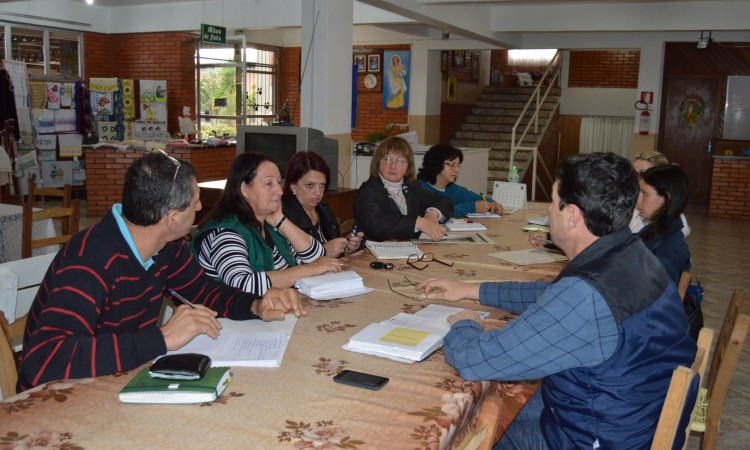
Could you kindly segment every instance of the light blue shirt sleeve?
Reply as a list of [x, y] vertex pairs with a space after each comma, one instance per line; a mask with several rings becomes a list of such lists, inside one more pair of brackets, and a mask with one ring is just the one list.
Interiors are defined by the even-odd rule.
[[446, 359], [465, 380], [502, 380], [509, 381], [538, 379], [565, 370], [577, 367], [592, 367], [605, 361], [614, 353], [619, 337], [618, 328], [611, 310], [602, 296], [588, 283], [578, 277], [566, 277], [553, 284], [545, 283], [488, 283], [480, 288], [480, 303], [522, 313], [519, 317], [510, 321], [503, 329], [484, 332], [478, 323], [468, 320], [456, 322], [444, 339], [444, 350]]

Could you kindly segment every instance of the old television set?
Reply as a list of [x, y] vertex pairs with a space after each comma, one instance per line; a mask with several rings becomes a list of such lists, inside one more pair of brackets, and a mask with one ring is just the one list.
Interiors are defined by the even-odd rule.
[[245, 152], [259, 152], [265, 154], [276, 163], [283, 178], [286, 171], [287, 163], [294, 153], [302, 151], [312, 151], [322, 156], [330, 169], [331, 174], [328, 189], [336, 189], [338, 185], [338, 141], [334, 139], [325, 137], [322, 131], [307, 127], [237, 125], [236, 148], [238, 155]]

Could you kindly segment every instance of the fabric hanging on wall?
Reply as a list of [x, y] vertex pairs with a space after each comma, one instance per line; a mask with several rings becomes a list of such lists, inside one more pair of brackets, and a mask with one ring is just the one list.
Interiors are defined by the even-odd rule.
[[33, 121], [33, 125], [36, 130], [38, 134], [47, 134], [55, 132], [55, 120], [54, 111], [45, 109], [35, 109], [32, 111]]
[[55, 132], [59, 133], [76, 132], [76, 124], [75, 111], [68, 109], [66, 110], [58, 110], [54, 111]]
[[118, 93], [115, 97], [114, 102], [114, 108], [116, 123], [115, 132], [116, 130], [116, 140], [120, 141], [124, 141], [125, 122], [125, 118], [123, 108], [123, 103], [124, 89], [123, 80], [118, 79]]
[[29, 86], [31, 101], [32, 109], [45, 109], [47, 104], [47, 84], [44, 82], [39, 82], [33, 81], [29, 82]]
[[167, 116], [166, 102], [167, 98], [167, 84], [166, 80], [141, 80], [139, 84], [140, 88], [140, 101], [141, 105], [140, 112], [140, 120], [167, 122]]
[[134, 80], [130, 79], [122, 79], [122, 92], [123, 112], [125, 121], [132, 121], [136, 119], [135, 106], [135, 97]]
[[34, 140], [34, 136], [32, 124], [31, 119], [31, 111], [27, 108], [18, 108], [17, 112], [18, 120], [18, 129], [20, 134], [20, 138], [19, 142], [29, 146], [33, 145]]
[[60, 104], [61, 108], [70, 108], [74, 106], [73, 101], [73, 97], [74, 83], [62, 83], [61, 85], [60, 100]]
[[93, 121], [93, 129], [98, 129], [97, 123], [100, 121], [115, 121], [114, 108], [114, 100], [115, 94], [118, 90], [117, 78], [92, 78], [90, 81], [90, 93]]
[[633, 117], [584, 117], [581, 123], [579, 143], [579, 153], [607, 152], [611, 152], [632, 160], [633, 135], [635, 128], [635, 122]]
[[62, 88], [60, 83], [51, 82], [47, 82], [47, 108], [55, 110], [60, 109], [61, 105], [60, 97]]

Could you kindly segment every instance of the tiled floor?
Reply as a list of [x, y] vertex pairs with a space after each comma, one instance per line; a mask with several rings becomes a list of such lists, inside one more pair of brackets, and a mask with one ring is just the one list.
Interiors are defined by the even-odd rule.
[[[708, 218], [705, 213], [705, 208], [691, 206], [686, 213], [692, 232], [687, 239], [692, 256], [693, 269], [691, 273], [700, 280], [705, 289], [704, 300], [702, 306], [704, 317], [704, 326], [712, 328], [718, 332], [722, 324], [727, 305], [734, 289], [742, 289], [750, 296], [750, 221], [740, 221]], [[745, 344], [736, 369], [730, 383], [729, 389], [722, 413], [717, 449], [750, 449], [750, 375], [750, 341]], [[698, 449], [698, 438], [691, 436], [687, 449]], [[746, 305], [744, 311], [747, 312], [750, 308]]]
[[[713, 328], [718, 332], [722, 324], [727, 305], [734, 289], [743, 289], [750, 296], [750, 221], [739, 221], [707, 218], [705, 207], [691, 206], [686, 213], [692, 232], [687, 239], [691, 251], [693, 265], [692, 274], [699, 279], [705, 288], [703, 308], [705, 326]], [[726, 401], [722, 413], [721, 429], [717, 449], [750, 449], [750, 386], [750, 341], [744, 347], [736, 370], [731, 381]], [[81, 226], [83, 228], [98, 222], [98, 218], [82, 217]], [[691, 436], [688, 445], [688, 449], [698, 449], [698, 437]], [[747, 306], [744, 311], [750, 310]]]

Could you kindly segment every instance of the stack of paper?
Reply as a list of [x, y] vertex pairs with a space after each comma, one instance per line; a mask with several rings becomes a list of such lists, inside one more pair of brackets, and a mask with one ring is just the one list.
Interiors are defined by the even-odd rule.
[[362, 277], [353, 271], [344, 271], [339, 273], [327, 273], [322, 275], [300, 279], [296, 282], [295, 287], [302, 293], [315, 300], [328, 300], [353, 296], [363, 294], [374, 290], [364, 286]]
[[196, 380], [173, 380], [158, 378], [154, 378], [149, 375], [149, 367], [145, 367], [119, 392], [119, 401], [126, 403], [153, 403], [176, 404], [199, 403], [213, 402], [222, 394], [231, 380], [231, 374], [228, 367], [215, 367], [209, 368], [203, 378]]
[[[353, 336], [343, 348], [347, 350], [384, 357], [404, 362], [421, 361], [441, 347], [443, 338], [450, 329], [450, 325], [446, 318], [464, 309], [442, 306], [433, 304], [415, 314], [409, 314], [401, 313], [383, 322], [371, 324]], [[480, 313], [480, 316], [486, 317], [488, 313]]]
[[223, 318], [218, 319], [223, 328], [217, 340], [212, 339], [206, 335], [197, 336], [185, 346], [178, 350], [169, 352], [166, 354], [193, 353], [205, 354], [210, 357], [212, 362], [212, 367], [228, 366], [233, 367], [279, 367], [289, 340], [298, 319], [292, 314], [287, 314], [284, 321], [266, 322], [259, 320], [235, 321]]
[[487, 227], [480, 223], [471, 220], [463, 219], [452, 218], [445, 223], [446, 228], [450, 231], [482, 231], [487, 230]]
[[529, 224], [545, 226], [549, 226], [549, 216], [542, 216], [538, 217], [533, 217], [526, 220]]

